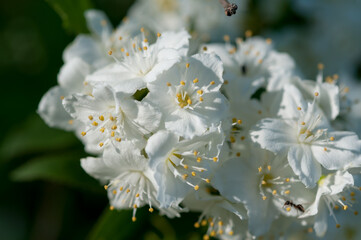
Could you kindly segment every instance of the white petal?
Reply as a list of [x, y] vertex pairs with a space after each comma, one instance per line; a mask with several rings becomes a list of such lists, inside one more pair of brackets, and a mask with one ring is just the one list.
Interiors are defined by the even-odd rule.
[[58, 82], [60, 86], [68, 91], [68, 94], [74, 93], [78, 92], [79, 94], [84, 89], [84, 85], [85, 77], [89, 74], [91, 70], [89, 65], [82, 60], [82, 59], [75, 57], [70, 60], [62, 66], [58, 75]]
[[119, 169], [117, 169], [112, 166], [107, 165], [103, 158], [100, 158], [88, 157], [84, 159], [81, 159], [81, 165], [84, 170], [90, 175], [100, 180], [109, 180], [114, 178], [117, 177], [120, 172]]
[[88, 27], [90, 31], [98, 36], [103, 39], [107, 38], [111, 35], [113, 28], [110, 21], [107, 17], [104, 12], [98, 10], [90, 9], [92, 10], [88, 10], [84, 13]]
[[250, 134], [251, 134], [252, 141], [257, 143], [264, 149], [271, 151], [276, 154], [286, 154], [288, 150], [292, 145], [297, 144], [297, 140], [295, 134], [296, 129], [293, 128], [290, 124], [286, 123], [286, 121], [278, 119], [274, 119], [266, 118], [257, 123], [257, 124]]
[[317, 236], [319, 237], [323, 237], [325, 234], [327, 230], [327, 223], [328, 213], [327, 215], [328, 210], [325, 204], [326, 203], [321, 203], [319, 207], [319, 211], [315, 218], [314, 228]]
[[302, 182], [306, 187], [310, 188], [314, 187], [321, 176], [321, 166], [314, 158], [310, 147], [302, 144], [292, 146], [289, 150], [287, 157], [290, 165], [294, 172], [299, 177]]

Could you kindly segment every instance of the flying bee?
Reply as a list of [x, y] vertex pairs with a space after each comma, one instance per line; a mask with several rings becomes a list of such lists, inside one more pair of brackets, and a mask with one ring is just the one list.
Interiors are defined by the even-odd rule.
[[293, 207], [298, 210], [302, 212], [303, 214], [305, 211], [304, 207], [300, 204], [295, 204], [291, 201], [287, 200], [284, 204], [284, 206], [288, 206]]

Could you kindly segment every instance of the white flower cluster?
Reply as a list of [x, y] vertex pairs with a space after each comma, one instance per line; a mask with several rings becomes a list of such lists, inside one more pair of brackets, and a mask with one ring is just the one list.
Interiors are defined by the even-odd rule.
[[305, 239], [305, 232], [322, 237], [334, 228], [327, 230], [329, 214], [335, 217], [333, 225], [339, 227], [344, 223], [337, 220], [337, 209], [350, 210], [357, 216], [357, 199], [361, 200], [356, 181], [361, 172], [361, 142], [356, 133], [348, 131], [347, 119], [361, 120], [347, 117], [353, 105], [346, 94], [350, 89], [339, 87], [337, 75], [323, 79], [321, 66], [316, 81], [298, 79], [294, 62], [291, 57], [273, 49], [271, 40], [255, 37], [248, 31], [244, 39], [237, 39], [233, 45], [227, 35], [223, 44], [204, 44], [196, 55], [188, 56], [190, 35], [185, 30], [160, 32], [154, 41], [148, 40], [146, 31], [130, 19], [113, 30], [107, 18], [102, 12], [91, 10], [85, 14], [92, 35], [80, 35], [64, 52], [64, 64], [58, 76], [59, 85], [49, 90], [41, 100], [38, 111], [46, 123], [52, 126], [75, 132], [84, 144], [87, 152], [96, 156], [81, 160], [81, 165], [86, 172], [104, 183], [109, 198], [111, 209], [133, 209], [133, 221], [135, 221], [137, 208], [148, 205], [151, 213], [155, 208], [169, 217], [179, 216], [184, 211], [202, 212], [194, 227], [207, 226], [204, 238], [217, 237], [221, 239], [251, 239], [259, 236], [288, 239], [295, 234], [301, 239]]

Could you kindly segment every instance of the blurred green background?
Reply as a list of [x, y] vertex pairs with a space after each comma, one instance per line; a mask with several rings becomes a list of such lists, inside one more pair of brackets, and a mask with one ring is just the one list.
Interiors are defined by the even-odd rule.
[[[70, 133], [47, 127], [35, 112], [42, 96], [51, 87], [57, 84], [56, 78], [62, 63], [62, 52], [78, 33], [87, 31], [82, 13], [85, 9], [96, 8], [104, 10], [116, 27], [134, 1], [130, 0], [46, 0], [15, 0], [0, 2], [0, 77], [2, 85], [1, 97], [0, 174], [0, 239], [10, 240], [21, 239], [182, 239], [201, 239], [202, 229], [196, 231], [193, 226], [199, 214], [184, 214], [181, 219], [169, 219], [160, 217], [157, 213], [149, 214], [146, 209], [140, 209], [137, 213], [137, 222], [131, 223], [131, 211], [108, 211], [108, 200], [105, 192], [98, 182], [84, 173], [79, 164], [79, 158], [86, 156], [82, 144]], [[245, 29], [240, 30], [240, 36], [247, 29], [251, 29], [257, 34], [265, 29], [277, 30], [288, 26], [299, 27], [307, 24], [307, 19], [295, 13], [287, 1], [282, 5], [281, 14], [269, 21], [262, 17], [263, 13], [258, 10], [262, 0], [250, 1], [247, 10], [238, 13], [243, 15]]]

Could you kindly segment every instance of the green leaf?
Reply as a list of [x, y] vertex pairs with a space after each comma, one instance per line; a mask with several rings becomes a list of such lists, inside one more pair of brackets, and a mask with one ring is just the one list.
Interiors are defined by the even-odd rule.
[[61, 130], [53, 129], [47, 126], [39, 116], [34, 114], [25, 121], [20, 125], [15, 128], [10, 130], [8, 136], [5, 137], [3, 142], [0, 147], [0, 151], [1, 161], [9, 160], [15, 157], [21, 156], [25, 154], [32, 154], [42, 152], [47, 152], [71, 147], [77, 145], [79, 141], [76, 138], [73, 133], [66, 132]]
[[84, 11], [93, 7], [90, 0], [46, 0], [51, 6], [60, 16], [63, 22], [63, 27], [68, 31], [75, 34], [82, 33], [86, 33], [88, 32], [84, 15]]
[[48, 155], [36, 158], [29, 161], [13, 171], [10, 176], [12, 180], [17, 181], [27, 181], [42, 180], [51, 181], [95, 192], [104, 192], [98, 181], [87, 175], [81, 167], [80, 162], [81, 154], [77, 153], [69, 152], [64, 154]]
[[132, 210], [112, 210], [106, 209], [93, 228], [88, 237], [89, 240], [113, 240], [134, 239], [138, 239], [136, 236], [140, 234], [144, 234], [142, 227], [146, 221], [146, 209], [142, 208], [137, 210], [137, 220], [134, 222], [132, 222]]

